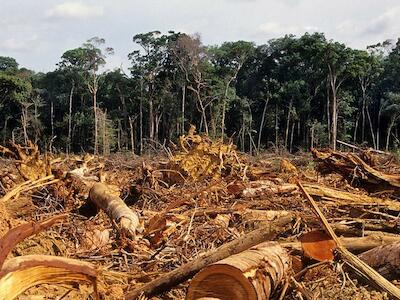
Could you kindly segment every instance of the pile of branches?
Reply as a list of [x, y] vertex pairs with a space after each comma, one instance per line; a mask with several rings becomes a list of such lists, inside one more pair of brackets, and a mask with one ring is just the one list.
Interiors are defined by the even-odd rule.
[[[103, 299], [205, 299], [312, 299], [327, 298], [342, 299], [372, 297], [377, 299], [400, 298], [400, 292], [393, 280], [399, 279], [400, 239], [398, 221], [400, 206], [394, 198], [396, 193], [375, 193], [383, 183], [397, 192], [396, 175], [384, 173], [374, 167], [359, 154], [312, 150], [318, 167], [323, 174], [309, 168], [298, 168], [286, 158], [270, 157], [271, 163], [253, 164], [230, 145], [196, 135], [193, 127], [188, 135], [181, 137], [179, 149], [169, 156], [167, 164], [161, 162], [166, 158], [149, 160], [117, 155], [108, 159], [92, 156], [51, 157], [39, 154], [34, 145], [3, 148], [4, 154], [14, 159], [0, 162], [7, 170], [8, 186], [1, 186], [0, 211], [3, 217], [0, 223], [0, 299], [13, 299], [21, 295], [48, 295], [61, 297]], [[342, 189], [332, 188], [332, 181], [340, 182]], [[19, 174], [11, 175], [13, 168], [7, 168], [12, 162]], [[330, 173], [340, 174], [341, 178], [332, 177]]]

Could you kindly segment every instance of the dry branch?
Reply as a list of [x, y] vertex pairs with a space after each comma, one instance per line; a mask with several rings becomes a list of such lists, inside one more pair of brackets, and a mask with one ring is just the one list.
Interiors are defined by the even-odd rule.
[[[89, 263], [67, 258], [42, 255], [28, 255], [10, 259], [6, 262], [0, 272], [0, 300], [9, 300], [13, 299], [31, 287], [39, 284], [48, 283], [67, 283], [74, 282], [90, 284], [94, 284], [96, 293], [96, 281], [97, 273], [96, 267]], [[98, 300], [98, 295], [95, 296]]]
[[148, 296], [163, 292], [176, 285], [186, 280], [197, 273], [201, 269], [209, 265], [217, 262], [230, 256], [248, 249], [256, 245], [271, 239], [284, 226], [291, 222], [294, 216], [290, 215], [273, 221], [269, 224], [247, 234], [238, 239], [221, 246], [214, 251], [207, 253], [200, 257], [183, 265], [172, 271], [128, 293], [126, 297], [127, 300], [133, 300], [138, 298], [142, 293]]
[[287, 276], [291, 263], [290, 257], [286, 251], [276, 242], [265, 242], [238, 254], [229, 257], [202, 269], [191, 281], [186, 298], [187, 300], [198, 299], [204, 297], [209, 297], [223, 299], [268, 299]]
[[128, 207], [123, 200], [119, 197], [112, 194], [112, 193], [106, 185], [101, 183], [94, 184], [89, 193], [90, 200], [98, 207], [105, 211], [110, 218], [118, 224], [123, 232], [127, 233], [130, 237], [135, 237], [137, 231], [141, 231], [139, 218], [138, 214]]
[[32, 222], [18, 226], [9, 230], [0, 240], [0, 269], [2, 269], [4, 262], [8, 255], [15, 245], [22, 241], [26, 238], [48, 228], [52, 226], [66, 217], [66, 215], [59, 215], [50, 219], [40, 222], [36, 223]]

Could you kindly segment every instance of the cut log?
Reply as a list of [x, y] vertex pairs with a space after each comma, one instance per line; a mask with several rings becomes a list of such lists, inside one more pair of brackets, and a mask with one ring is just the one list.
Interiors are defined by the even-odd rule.
[[290, 194], [294, 192], [298, 191], [298, 187], [294, 184], [289, 184], [282, 182], [278, 182], [278, 178], [276, 181], [268, 180], [264, 180], [252, 181], [246, 184], [240, 182], [236, 182], [228, 186], [228, 191], [232, 194], [234, 194], [238, 196], [247, 198], [256, 197], [273, 194]]
[[99, 208], [105, 211], [109, 217], [119, 225], [121, 230], [134, 239], [136, 236], [136, 232], [142, 232], [141, 224], [140, 223], [138, 214], [127, 206], [123, 200], [120, 197], [113, 195], [109, 188], [104, 184], [100, 183], [96, 183], [90, 190], [89, 195], [91, 201]]
[[183, 282], [191, 277], [205, 267], [224, 259], [230, 256], [241, 252], [270, 239], [286, 225], [292, 221], [294, 216], [290, 215], [273, 221], [269, 224], [244, 235], [238, 239], [221, 246], [212, 252], [207, 253], [200, 257], [183, 265], [172, 271], [142, 286], [137, 288], [126, 295], [126, 300], [133, 300], [138, 298], [142, 294], [150, 296], [163, 292], [176, 285]]
[[290, 257], [285, 249], [275, 242], [265, 242], [238, 254], [229, 257], [216, 263], [206, 267], [197, 274], [192, 280], [189, 286], [186, 300], [193, 300], [206, 297], [218, 298], [222, 300], [237, 299], [249, 300], [264, 299], [268, 299], [287, 276], [291, 263]]
[[399, 279], [400, 275], [400, 241], [392, 244], [380, 246], [372, 249], [359, 255], [358, 257], [381, 274], [381, 275], [390, 280]]

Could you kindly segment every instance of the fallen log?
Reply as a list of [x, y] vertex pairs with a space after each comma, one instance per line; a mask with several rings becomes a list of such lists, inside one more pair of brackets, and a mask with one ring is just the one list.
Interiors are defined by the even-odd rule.
[[245, 251], [229, 257], [206, 267], [199, 272], [191, 281], [187, 293], [186, 300], [193, 300], [206, 297], [224, 299], [241, 299], [245, 300], [268, 299], [282, 282], [287, 278], [291, 263], [290, 257], [285, 249], [275, 242], [264, 242]]
[[387, 279], [391, 280], [395, 279], [399, 279], [400, 273], [400, 241], [387, 245], [383, 245], [372, 249], [359, 255], [359, 258], [376, 270], [383, 276]]
[[251, 181], [246, 184], [242, 182], [236, 182], [228, 186], [228, 191], [232, 194], [242, 197], [246, 198], [257, 197], [270, 194], [290, 194], [298, 191], [298, 187], [294, 184], [289, 184], [284, 182], [277, 179], [276, 181], [270, 180], [263, 180]]
[[215, 250], [207, 253], [200, 257], [183, 265], [168, 273], [127, 293], [126, 298], [128, 300], [133, 300], [138, 298], [142, 294], [150, 296], [163, 292], [178, 284], [183, 282], [194, 275], [206, 266], [217, 262], [230, 256], [241, 252], [261, 243], [271, 239], [286, 225], [292, 221], [294, 216], [290, 215], [278, 219], [271, 222], [267, 225], [242, 236], [242, 237], [238, 239], [221, 246]]
[[142, 230], [138, 214], [127, 206], [123, 200], [120, 197], [113, 195], [109, 188], [104, 184], [100, 183], [96, 183], [90, 190], [89, 195], [90, 200], [99, 208], [105, 211], [108, 216], [120, 226], [120, 229], [134, 239], [136, 236], [136, 232], [141, 232]]
[[9, 300], [13, 299], [31, 287], [45, 283], [76, 283], [94, 284], [96, 299], [99, 299], [96, 284], [97, 271], [94, 265], [89, 263], [67, 258], [42, 255], [28, 255], [14, 258], [7, 260], [0, 272], [0, 300]]
[[318, 197], [322, 199], [337, 202], [343, 205], [350, 205], [369, 206], [367, 205], [375, 206], [379, 205], [380, 206], [391, 209], [391, 210], [400, 211], [400, 202], [373, 197], [366, 195], [359, 194], [347, 192], [323, 186], [316, 184], [305, 183], [303, 185], [305, 189], [310, 195]]

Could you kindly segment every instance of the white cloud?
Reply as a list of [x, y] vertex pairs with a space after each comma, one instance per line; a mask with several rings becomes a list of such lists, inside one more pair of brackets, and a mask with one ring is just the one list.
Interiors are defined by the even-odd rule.
[[268, 23], [261, 24], [258, 29], [260, 32], [276, 36], [280, 35], [289, 34], [293, 34], [298, 35], [307, 32], [313, 32], [318, 31], [318, 28], [314, 26], [297, 26], [285, 25], [275, 22], [266, 22]]
[[33, 35], [33, 36], [27, 39], [23, 39], [11, 38], [6, 39], [1, 42], [0, 43], [0, 49], [6, 51], [13, 51], [22, 52], [32, 50], [33, 47], [38, 38], [37, 35]]
[[89, 5], [84, 4], [79, 2], [65, 2], [55, 6], [47, 11], [46, 16], [52, 18], [77, 18], [98, 17], [104, 15], [104, 10], [103, 6]]

